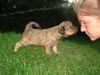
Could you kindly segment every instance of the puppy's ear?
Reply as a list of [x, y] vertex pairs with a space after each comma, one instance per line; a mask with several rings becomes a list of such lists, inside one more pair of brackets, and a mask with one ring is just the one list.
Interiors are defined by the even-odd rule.
[[63, 25], [60, 29], [59, 27], [58, 33], [63, 34], [61, 35], [65, 34], [65, 27]]

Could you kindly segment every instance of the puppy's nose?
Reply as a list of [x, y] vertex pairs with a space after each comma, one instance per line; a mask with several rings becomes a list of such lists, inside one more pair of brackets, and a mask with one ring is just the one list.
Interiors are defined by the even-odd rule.
[[76, 32], [78, 31], [78, 27], [75, 26], [74, 28]]

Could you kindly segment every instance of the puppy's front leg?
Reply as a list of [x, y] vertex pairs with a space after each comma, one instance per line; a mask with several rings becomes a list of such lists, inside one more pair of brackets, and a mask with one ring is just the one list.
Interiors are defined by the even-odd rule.
[[45, 46], [45, 52], [48, 56], [49, 55], [51, 54], [50, 49], [52, 47], [48, 46]]
[[57, 45], [56, 45], [52, 46], [52, 47], [54, 54], [59, 55], [59, 52], [57, 50]]

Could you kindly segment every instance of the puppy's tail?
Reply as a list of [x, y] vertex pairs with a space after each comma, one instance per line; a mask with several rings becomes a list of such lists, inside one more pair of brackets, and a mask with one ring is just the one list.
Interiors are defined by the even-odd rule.
[[37, 29], [41, 29], [40, 25], [36, 22], [32, 21], [30, 22], [27, 24], [26, 23], [25, 31], [27, 31], [29, 29], [34, 29], [33, 26], [37, 28]]

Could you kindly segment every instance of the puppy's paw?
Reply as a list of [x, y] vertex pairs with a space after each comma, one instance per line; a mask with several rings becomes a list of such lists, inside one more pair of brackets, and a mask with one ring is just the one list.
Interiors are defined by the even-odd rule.
[[55, 55], [59, 55], [61, 54], [57, 51], [58, 52], [54, 52]]
[[51, 52], [50, 51], [46, 51], [45, 52], [47, 55], [51, 55]]
[[17, 49], [14, 49], [14, 52], [17, 52]]

